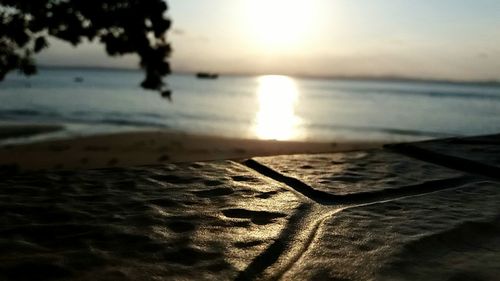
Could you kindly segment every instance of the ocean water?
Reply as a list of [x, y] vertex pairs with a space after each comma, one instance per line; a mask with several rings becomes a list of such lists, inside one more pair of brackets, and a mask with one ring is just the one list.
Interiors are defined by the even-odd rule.
[[[500, 87], [493, 85], [485, 86], [444, 83], [333, 80], [311, 79], [282, 76], [223, 76], [215, 80], [200, 80], [191, 75], [173, 74], [166, 79], [173, 93], [171, 102], [155, 92], [143, 90], [138, 86], [144, 74], [139, 71], [72, 69], [42, 69], [38, 75], [28, 78], [12, 73], [0, 85], [0, 121], [14, 121], [48, 123], [62, 123], [67, 125], [66, 134], [80, 135], [159, 128], [182, 132], [234, 137], [266, 139], [323, 141], [346, 140], [370, 140], [401, 141], [455, 136], [500, 133]], [[75, 82], [75, 77], [83, 77], [83, 82]]]

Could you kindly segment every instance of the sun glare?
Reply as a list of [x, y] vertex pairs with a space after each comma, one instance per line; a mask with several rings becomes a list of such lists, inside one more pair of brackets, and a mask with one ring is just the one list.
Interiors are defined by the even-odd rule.
[[311, 5], [307, 0], [249, 0], [247, 3], [246, 12], [248, 16], [248, 23], [250, 31], [257, 44], [269, 51], [282, 51], [294, 47], [298, 47], [306, 39], [312, 18]]
[[259, 110], [256, 117], [255, 127], [256, 135], [262, 139], [288, 140], [297, 136], [297, 126], [300, 120], [295, 113], [295, 107], [299, 94], [297, 87], [293, 79], [285, 76], [268, 75], [259, 77], [257, 94], [259, 105]]

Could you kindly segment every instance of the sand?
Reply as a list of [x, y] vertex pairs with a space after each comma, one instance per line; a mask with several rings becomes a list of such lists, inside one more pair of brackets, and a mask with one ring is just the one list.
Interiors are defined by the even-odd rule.
[[[387, 150], [374, 143], [311, 143], [263, 141], [188, 135], [169, 132], [141, 132], [108, 135], [7, 146], [0, 149], [1, 172], [0, 199], [0, 280], [427, 280], [497, 280], [500, 273], [500, 195], [498, 174], [482, 173], [478, 169], [482, 163], [496, 172], [496, 161], [476, 162], [483, 157], [497, 160], [500, 143], [487, 139], [494, 156], [478, 148], [477, 139], [471, 148], [434, 151], [424, 157], [412, 157], [413, 149]], [[296, 153], [300, 154], [257, 158], [241, 161], [248, 157]], [[237, 159], [202, 162], [192, 160]], [[360, 149], [364, 151], [330, 153]], [[453, 157], [443, 155], [451, 150]]]
[[[283, 173], [291, 173], [309, 183], [309, 188], [316, 190], [315, 196], [245, 166], [247, 162], [223, 161], [70, 171], [28, 172], [3, 176], [0, 187], [0, 280], [367, 280], [495, 280], [499, 273], [500, 195], [497, 181], [479, 176], [419, 162], [404, 156], [378, 149], [365, 152], [285, 156], [255, 159], [274, 167]], [[328, 177], [328, 182], [317, 185], [313, 177]], [[347, 192], [347, 183], [359, 183], [353, 192]], [[338, 189], [326, 187], [343, 183]], [[391, 176], [395, 171], [403, 177]]]
[[303, 155], [286, 155], [270, 157], [256, 157], [255, 160], [287, 176], [297, 178], [310, 186], [314, 186], [315, 190], [335, 195], [342, 195], [361, 194], [386, 191], [388, 192], [406, 187], [413, 189], [429, 181], [441, 181], [464, 176], [463, 173], [404, 156], [378, 149], [359, 151], [348, 153], [342, 153]]
[[367, 142], [350, 142], [326, 143], [240, 139], [178, 133], [163, 131], [142, 131], [130, 133], [121, 133], [84, 137], [62, 140], [50, 140], [25, 144], [0, 146], [0, 164], [4, 169], [17, 170], [53, 170], [86, 169], [113, 167], [124, 167], [170, 163], [232, 159], [244, 159], [259, 156], [306, 153], [338, 152], [381, 147], [383, 143]]
[[296, 262], [292, 269], [282, 276], [282, 280], [292, 280], [300, 277], [301, 280], [436, 280], [497, 280], [500, 273], [500, 217], [498, 183], [486, 180], [473, 182], [464, 182], [453, 189], [427, 194], [423, 196], [405, 197], [395, 200], [351, 207], [338, 212], [334, 212], [324, 217], [309, 247]]
[[35, 172], [3, 177], [0, 186], [0, 280], [233, 280], [250, 265], [257, 256], [274, 242], [284, 229], [289, 219], [300, 215], [302, 203], [293, 193], [282, 185], [260, 176], [241, 165], [228, 161], [205, 163], [171, 164], [146, 167], [54, 172]]

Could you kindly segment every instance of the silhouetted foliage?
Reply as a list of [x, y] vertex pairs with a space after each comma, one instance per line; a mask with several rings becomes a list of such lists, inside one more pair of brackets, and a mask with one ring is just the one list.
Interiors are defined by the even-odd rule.
[[97, 40], [105, 45], [107, 53], [112, 56], [116, 56], [131, 53], [137, 53], [140, 58], [140, 64], [146, 73], [146, 77], [141, 86], [148, 89], [161, 90], [163, 86], [162, 78], [171, 72], [167, 59], [172, 49], [166, 39], [166, 33], [172, 22], [166, 17], [167, 5], [163, 0], [16, 0], [0, 0], [0, 82], [9, 71], [19, 69], [23, 74], [30, 75], [35, 74], [37, 69], [32, 55], [48, 47], [48, 42], [47, 38], [51, 36], [68, 42], [75, 46], [81, 43], [83, 39]]

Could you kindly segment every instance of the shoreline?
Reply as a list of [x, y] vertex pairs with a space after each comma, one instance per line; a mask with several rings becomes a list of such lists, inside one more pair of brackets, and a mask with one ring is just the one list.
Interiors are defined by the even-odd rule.
[[46, 134], [62, 131], [65, 129], [65, 125], [55, 124], [31, 123], [14, 122], [0, 121], [0, 141], [16, 138], [31, 137]]
[[[357, 142], [353, 141], [335, 142], [309, 142], [242, 139], [181, 133], [157, 130], [159, 131], [143, 131], [79, 137], [59, 140], [44, 140], [32, 143], [0, 145], [0, 166], [13, 167], [17, 170], [48, 170], [86, 169], [148, 165], [218, 160], [232, 160], [245, 159], [260, 156], [268, 156], [294, 154], [309, 154], [341, 152], [379, 148], [386, 143], [380, 142]], [[4, 128], [0, 127], [0, 131]]]

